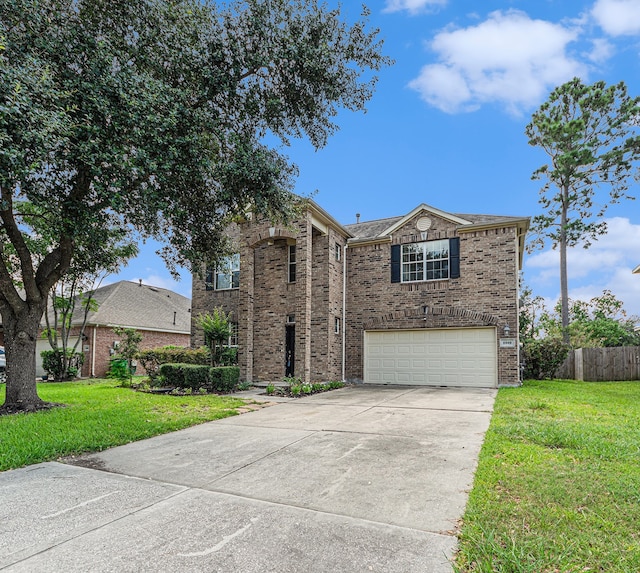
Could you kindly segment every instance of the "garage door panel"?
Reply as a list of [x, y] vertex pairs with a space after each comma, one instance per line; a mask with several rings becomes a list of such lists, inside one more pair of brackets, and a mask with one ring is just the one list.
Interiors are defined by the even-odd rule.
[[463, 328], [461, 329], [425, 329], [409, 331], [371, 331], [365, 333], [365, 381], [370, 383], [450, 386], [497, 387], [496, 330], [491, 328]]

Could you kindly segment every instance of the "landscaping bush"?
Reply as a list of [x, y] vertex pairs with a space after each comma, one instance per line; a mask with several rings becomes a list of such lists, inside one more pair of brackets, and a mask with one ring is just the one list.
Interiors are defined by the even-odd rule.
[[196, 390], [210, 386], [209, 367], [204, 365], [167, 363], [160, 366], [160, 373], [166, 385], [184, 389]]
[[122, 358], [112, 358], [110, 361], [110, 365], [107, 374], [107, 378], [119, 380], [123, 386], [127, 386], [128, 381], [129, 382], [131, 373], [130, 373], [127, 360]]
[[569, 346], [557, 338], [550, 337], [540, 340], [535, 339], [525, 341], [523, 348], [524, 370], [524, 379], [536, 379], [540, 380], [553, 378], [556, 371], [566, 358], [570, 349]]
[[209, 350], [206, 348], [192, 349], [184, 347], [170, 346], [166, 346], [153, 349], [145, 350], [138, 353], [137, 357], [139, 362], [145, 370], [150, 379], [152, 385], [156, 385], [159, 383], [160, 369], [161, 365], [170, 363], [173, 364], [184, 364], [209, 365], [210, 360], [209, 355]]
[[220, 362], [221, 366], [234, 366], [238, 364], [237, 347], [226, 347], [221, 350], [220, 356]]
[[55, 381], [71, 380], [75, 378], [84, 360], [84, 353], [74, 353], [72, 349], [67, 349], [66, 353], [67, 359], [67, 366], [65, 371], [63, 358], [64, 354], [62, 350], [52, 350], [47, 350], [41, 351], [42, 365], [44, 370], [53, 377]]
[[211, 386], [214, 391], [222, 392], [224, 393], [231, 392], [238, 386], [240, 372], [238, 366], [225, 366], [221, 367], [213, 367], [209, 369], [209, 377]]

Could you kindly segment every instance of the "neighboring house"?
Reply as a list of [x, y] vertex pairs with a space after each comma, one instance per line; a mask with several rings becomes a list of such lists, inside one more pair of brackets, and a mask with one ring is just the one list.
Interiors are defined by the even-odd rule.
[[[92, 297], [98, 305], [97, 310], [89, 312], [83, 338], [78, 347], [84, 354], [84, 363], [81, 370], [82, 377], [104, 377], [109, 367], [109, 362], [116, 349], [119, 338], [114, 332], [113, 327], [135, 328], [143, 337], [140, 348], [145, 349], [168, 345], [189, 346], [190, 340], [191, 306], [190, 299], [166, 289], [125, 281], [121, 281], [95, 289]], [[76, 308], [72, 321], [72, 335], [70, 344], [75, 343], [83, 317], [83, 310]], [[49, 341], [44, 338], [38, 341], [37, 360], [37, 375], [41, 376], [46, 373], [42, 370], [40, 351], [50, 349]]]
[[218, 306], [231, 313], [237, 328], [241, 379], [248, 381], [276, 381], [285, 376], [297, 376], [305, 381], [342, 380], [384, 384], [408, 384], [494, 387], [519, 383], [518, 306], [518, 281], [529, 218], [447, 213], [423, 204], [406, 215], [343, 226], [314, 202], [309, 200], [303, 216], [288, 227], [250, 220], [231, 226], [228, 231], [239, 251], [216, 270], [209, 270], [205, 281], [193, 275], [192, 347], [204, 344], [203, 334], [194, 321], [197, 315]]

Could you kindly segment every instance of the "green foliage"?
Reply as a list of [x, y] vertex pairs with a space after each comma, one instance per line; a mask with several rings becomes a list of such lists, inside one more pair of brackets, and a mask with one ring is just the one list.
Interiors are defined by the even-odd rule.
[[[45, 410], [27, 415], [0, 416], [0, 435], [3, 443], [0, 449], [0, 471], [57, 459], [62, 456], [98, 451], [206, 422], [234, 415], [244, 402], [234, 398], [215, 395], [195, 395], [185, 398], [132, 391], [121, 387], [116, 383], [103, 380], [53, 384], [39, 384], [39, 392], [45, 400], [55, 403], [63, 403], [71, 407]], [[0, 402], [4, 397], [5, 389], [3, 384], [0, 388]]]
[[107, 372], [106, 377], [110, 379], [114, 379], [119, 381], [123, 387], [130, 386], [132, 374], [128, 366], [127, 360], [120, 358], [112, 358]]
[[[602, 81], [585, 86], [578, 77], [553, 90], [548, 100], [533, 114], [531, 123], [525, 128], [530, 145], [541, 148], [550, 157], [550, 162], [535, 171], [532, 178], [547, 180], [541, 191], [540, 202], [546, 212], [533, 218], [532, 231], [539, 234], [532, 246], [540, 246], [545, 236], [556, 245], [563, 241], [570, 247], [581, 243], [586, 247], [606, 230], [606, 224], [601, 219], [608, 205], [629, 197], [627, 193], [632, 175], [640, 157], [640, 137], [635, 126], [640, 112], [640, 97], [629, 97], [624, 81], [609, 87]], [[596, 201], [596, 192], [601, 186], [609, 189], [609, 199], [601, 197]], [[566, 210], [566, 219], [561, 218]]]
[[[315, 148], [323, 147], [338, 127], [334, 120], [341, 110], [363, 111], [377, 80], [369, 73], [389, 64], [375, 30], [368, 30], [366, 9], [361, 19], [348, 24], [341, 10], [313, 0], [233, 0], [227, 3], [193, 0], [126, 2], [103, 0], [14, 0], [1, 3], [3, 37], [0, 55], [0, 186], [3, 204], [0, 212], [3, 276], [16, 279], [0, 281], [0, 308], [5, 329], [19, 322], [37, 331], [47, 295], [82, 251], [100, 259], [113, 248], [113, 230], [122, 230], [121, 240], [154, 238], [166, 244], [161, 253], [173, 273], [179, 265], [195, 269], [230, 254], [224, 231], [231, 220], [248, 212], [277, 221], [290, 220], [294, 213], [293, 188], [297, 170], [279, 150], [281, 144], [265, 145], [269, 133], [286, 145], [291, 138], [307, 138]], [[16, 407], [31, 394], [21, 390], [35, 383], [34, 366], [26, 362], [11, 373], [7, 400]]]
[[159, 348], [144, 350], [140, 351], [137, 355], [138, 361], [145, 370], [151, 381], [155, 385], [157, 380], [160, 375], [159, 369], [162, 364], [170, 363], [189, 364], [205, 365], [209, 364], [210, 360], [209, 350], [206, 348], [192, 349], [184, 347], [170, 346], [159, 347]]
[[557, 338], [548, 337], [542, 340], [536, 339], [530, 339], [523, 342], [524, 379], [535, 379], [540, 380], [553, 378], [556, 371], [566, 358], [570, 349], [561, 339]]
[[196, 320], [196, 324], [203, 330], [206, 342], [209, 346], [211, 354], [211, 366], [219, 365], [223, 346], [228, 340], [231, 334], [231, 313], [226, 314], [221, 307], [215, 307], [211, 313], [199, 314]]
[[223, 347], [220, 354], [219, 360], [220, 366], [233, 366], [238, 364], [238, 351], [237, 347]]
[[[569, 325], [567, 330], [571, 346], [575, 348], [626, 346], [640, 346], [640, 334], [634, 330], [638, 318], [633, 316], [628, 317], [623, 307], [623, 303], [610, 291], [606, 290], [602, 294], [587, 301], [569, 299]], [[558, 304], [553, 312], [544, 312], [540, 319], [540, 325], [549, 336], [559, 336], [562, 329], [560, 315], [560, 305]]]
[[525, 381], [523, 388], [499, 390], [489, 429], [486, 434], [459, 537], [459, 552], [456, 557], [457, 571], [467, 573], [511, 572], [518, 573], [605, 571], [609, 573], [626, 573], [640, 571], [640, 548], [637, 543], [640, 514], [637, 485], [640, 479], [640, 467], [637, 462], [640, 439], [640, 385], [636, 383], [555, 381]]
[[[578, 77], [553, 90], [548, 100], [534, 114], [526, 132], [530, 145], [541, 148], [549, 157], [549, 162], [535, 171], [532, 178], [545, 180], [539, 200], [544, 212], [534, 217], [531, 227], [534, 238], [529, 245], [530, 249], [542, 247], [547, 239], [560, 250], [561, 318], [564, 340], [568, 343], [568, 286], [566, 248], [580, 244], [586, 248], [599, 236], [606, 232], [606, 223], [602, 218], [609, 205], [630, 197], [627, 192], [640, 158], [640, 138], [637, 125], [640, 114], [640, 97], [630, 98], [624, 82], [608, 87], [601, 81], [585, 86]], [[608, 189], [608, 197], [603, 195], [603, 189]]]
[[239, 367], [211, 367], [203, 365], [185, 364], [164, 364], [160, 366], [160, 372], [163, 384], [182, 389], [189, 389], [198, 391], [202, 388], [208, 388], [214, 391], [226, 393], [234, 390], [238, 383], [239, 379]]
[[530, 287], [521, 284], [519, 304], [519, 329], [520, 339], [523, 341], [538, 338], [541, 329], [540, 318], [545, 311], [544, 299], [539, 296], [533, 296], [533, 292]]
[[66, 351], [66, 359], [62, 350], [47, 350], [41, 351], [42, 364], [43, 368], [48, 374], [52, 375], [54, 380], [59, 381], [74, 379], [84, 361], [84, 353], [76, 353], [70, 349]]
[[[132, 375], [134, 371], [133, 362], [139, 352], [139, 345], [142, 340], [142, 334], [133, 328], [128, 328], [116, 327], [113, 330], [116, 335], [122, 339], [119, 342], [118, 350], [116, 358], [121, 358], [125, 360], [128, 373], [128, 383], [131, 384]], [[126, 378], [118, 378], [124, 382]]]
[[210, 385], [214, 391], [225, 393], [231, 392], [238, 386], [240, 373], [239, 368], [235, 366], [227, 366], [225, 367], [213, 367], [209, 369]]
[[326, 383], [316, 383], [308, 384], [303, 382], [301, 378], [293, 376], [294, 377], [284, 377], [283, 380], [287, 386], [276, 386], [273, 384], [267, 384], [266, 391], [266, 395], [280, 395], [294, 397], [298, 397], [327, 391], [344, 387], [344, 383], [340, 381], [334, 381]]

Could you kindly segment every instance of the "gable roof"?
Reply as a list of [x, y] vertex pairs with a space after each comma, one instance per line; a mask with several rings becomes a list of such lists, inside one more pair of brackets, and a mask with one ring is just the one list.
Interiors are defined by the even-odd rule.
[[529, 227], [529, 217], [523, 217], [477, 214], [455, 214], [442, 211], [425, 204], [421, 204], [406, 215], [387, 218], [366, 222], [350, 224], [344, 226], [353, 236], [355, 241], [362, 240], [382, 239], [390, 235], [420, 212], [424, 211], [458, 224], [458, 229], [461, 231], [498, 226], [507, 224], [521, 227], [524, 233]]
[[631, 272], [635, 274], [640, 274], [640, 265], [639, 265]]
[[[107, 326], [111, 327], [118, 326], [145, 330], [175, 332], [189, 334], [191, 329], [191, 299], [167, 289], [125, 281], [120, 281], [94, 290], [92, 297], [98, 305], [97, 311], [89, 311], [87, 325]], [[72, 325], [78, 325], [82, 323], [83, 313], [82, 309], [76, 308], [72, 320]]]

